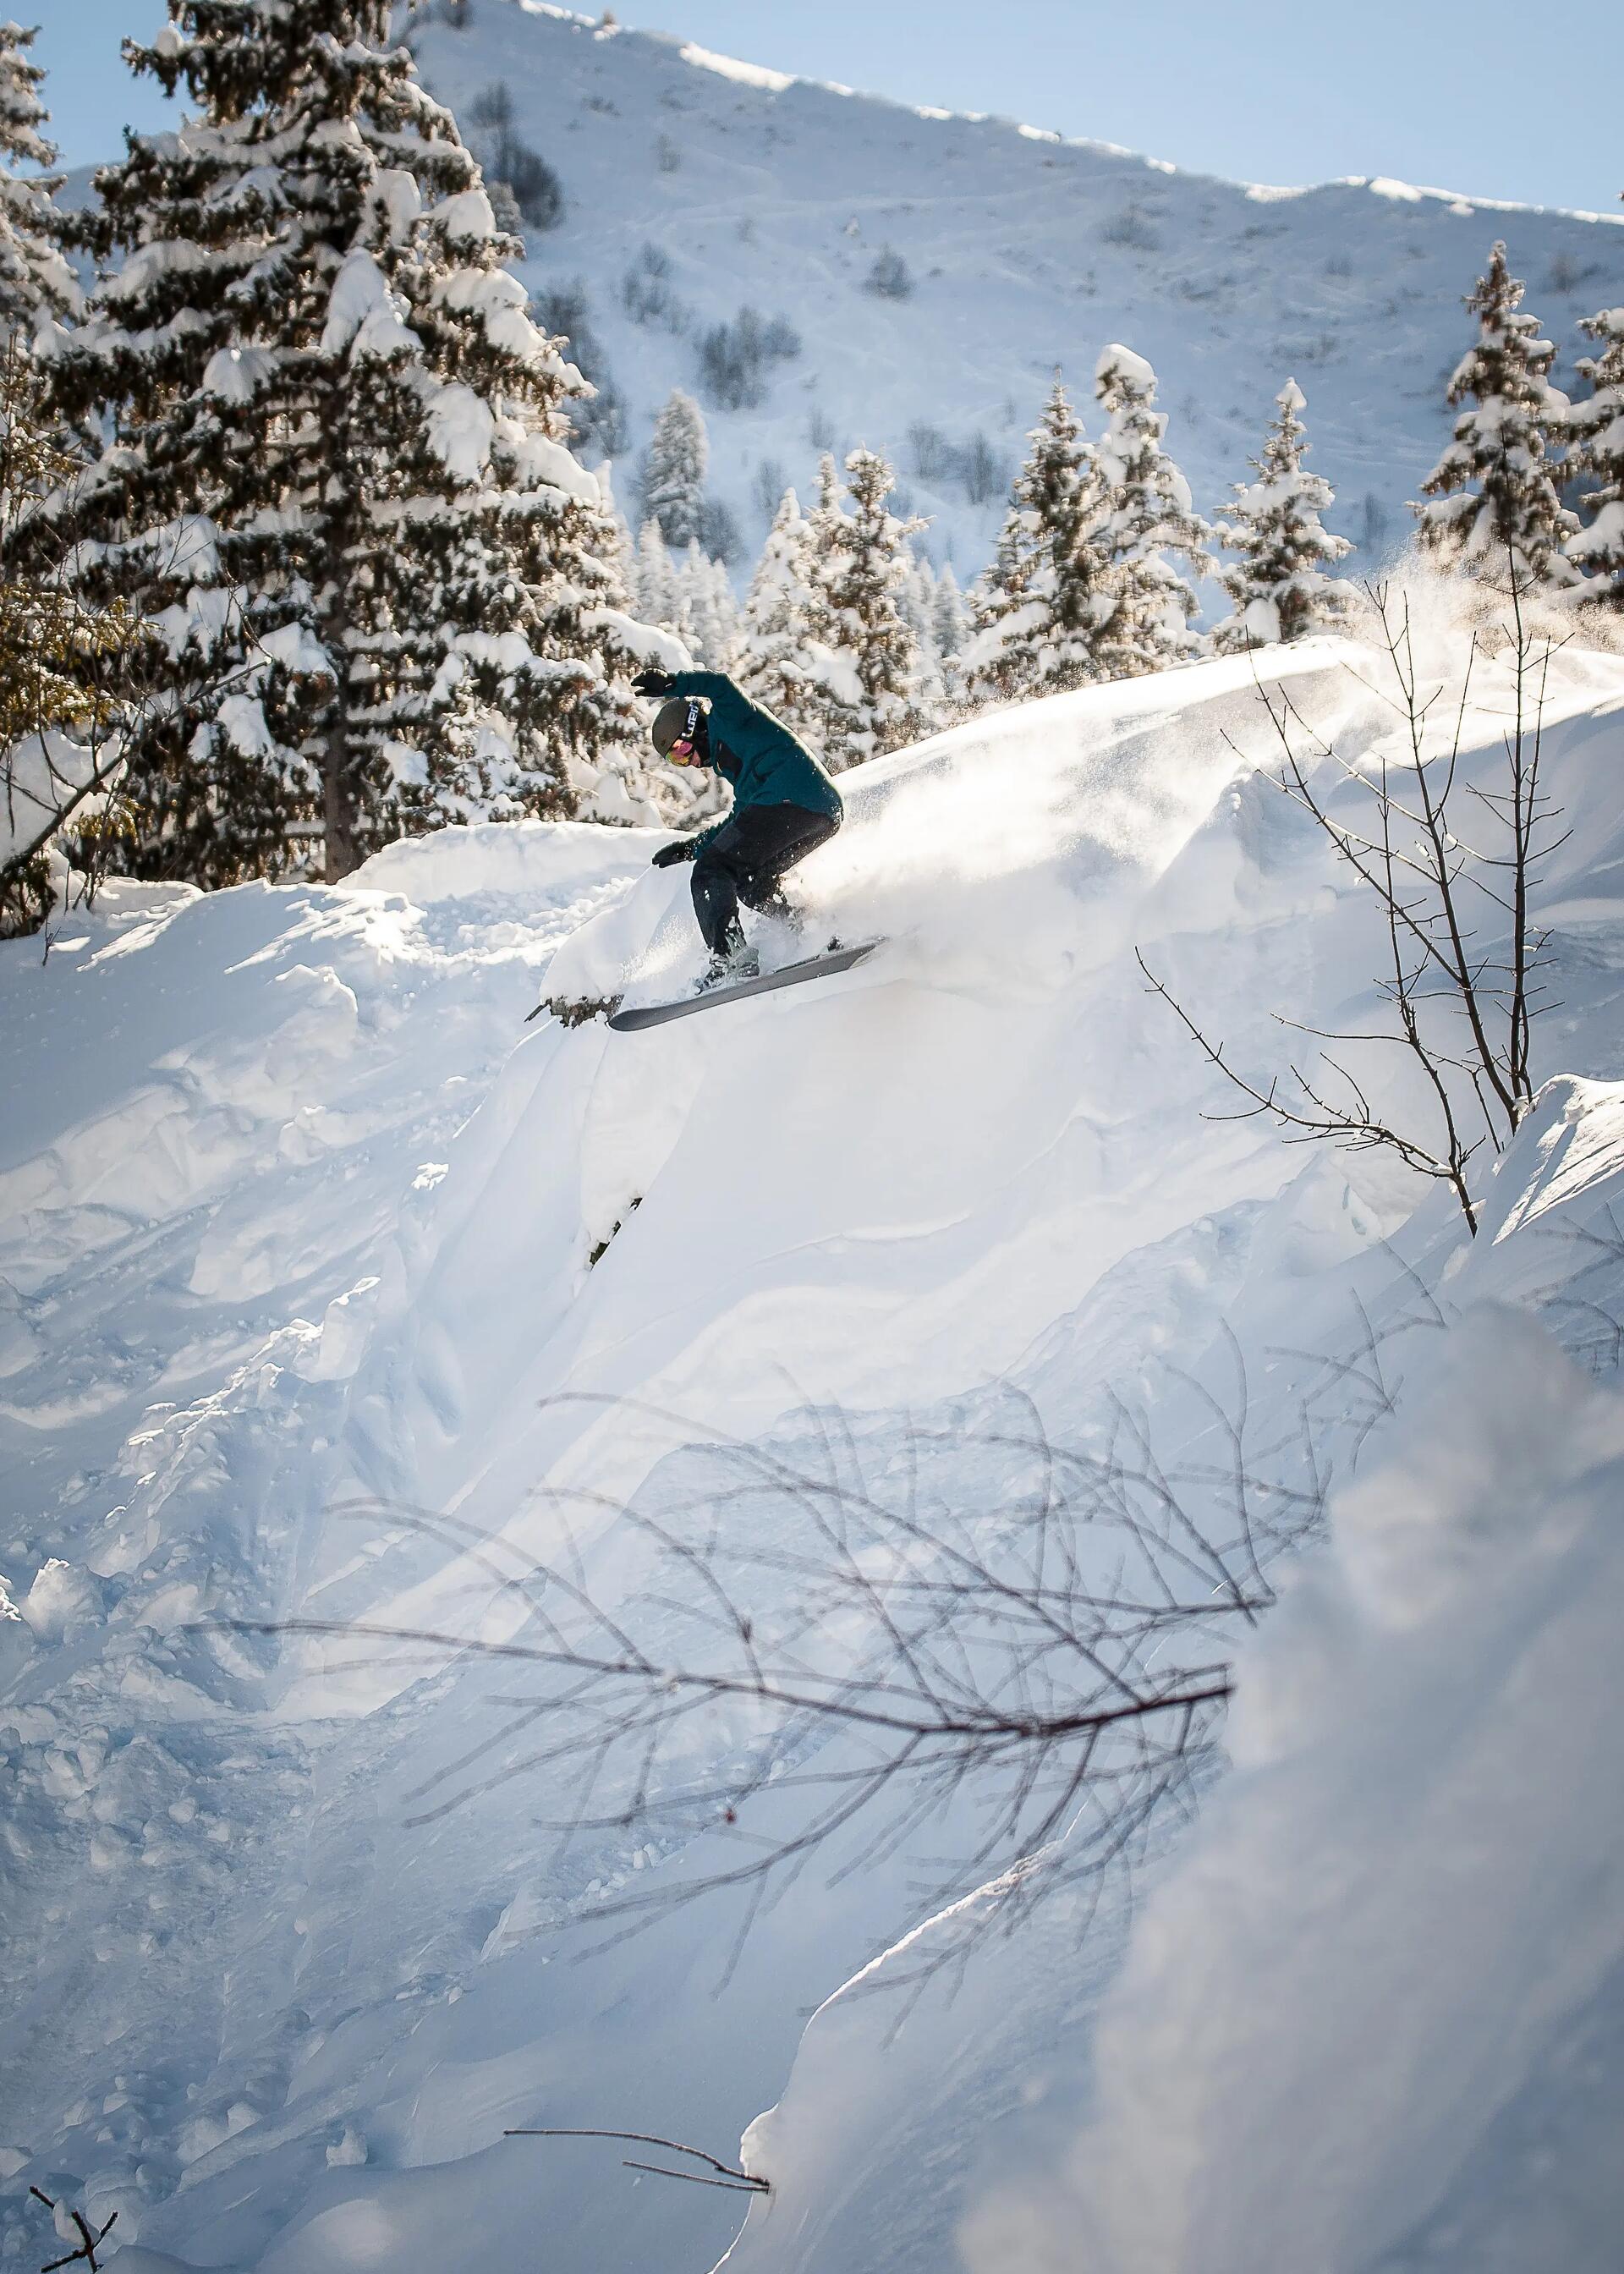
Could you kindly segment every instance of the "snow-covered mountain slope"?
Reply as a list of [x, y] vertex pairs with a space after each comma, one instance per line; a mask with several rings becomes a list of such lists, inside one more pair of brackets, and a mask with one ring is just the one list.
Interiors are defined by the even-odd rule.
[[[1579, 317], [1624, 298], [1624, 233], [1619, 219], [1530, 209], [1379, 179], [1287, 191], [1229, 184], [1099, 143], [1064, 141], [1037, 125], [913, 109], [710, 55], [672, 37], [606, 27], [538, 0], [472, 0], [466, 29], [421, 20], [411, 33], [425, 78], [476, 136], [478, 98], [496, 87], [511, 98], [514, 133], [556, 171], [566, 203], [559, 226], [530, 233], [526, 277], [538, 295], [581, 280], [608, 375], [626, 403], [627, 455], [641, 453], [658, 406], [674, 385], [700, 392], [703, 337], [746, 307], [787, 318], [802, 342], [799, 356], [766, 363], [762, 403], [732, 410], [707, 399], [716, 488], [734, 508], [752, 554], [785, 482], [808, 487], [822, 449], [864, 442], [893, 456], [909, 501], [934, 519], [926, 544], [966, 573], [985, 561], [1011, 472], [1058, 364], [1086, 414], [1098, 353], [1120, 339], [1150, 358], [1160, 375], [1170, 447], [1209, 513], [1246, 474], [1279, 388], [1293, 375], [1306, 392], [1313, 463], [1339, 493], [1332, 524], [1362, 546], [1359, 571], [1402, 539], [1411, 523], [1404, 506], [1448, 439], [1443, 387], [1469, 340], [1462, 303], [1500, 236], [1570, 376]], [[1001, 477], [976, 505], [950, 466], [980, 436]], [[902, 256], [914, 289], [903, 299], [865, 289], [885, 247]], [[629, 507], [635, 465], [622, 463], [616, 486]], [[759, 44], [770, 63], [771, 16]]]
[[[1609, 1727], [1618, 1676], [1588, 1632], [1611, 1571], [1620, 1137], [1624, 665], [1569, 647], [1553, 666], [1546, 779], [1575, 825], [1543, 887], [1562, 1005], [1538, 1030], [1545, 1103], [1484, 1192], [1483, 1237], [1379, 1162], [1291, 1153], [1262, 1125], [1202, 1120], [1223, 1098], [1132, 960], [1135, 945], [1252, 1064], [1273, 1062], [1276, 1010], [1342, 1029], [1371, 1014], [1382, 938], [1314, 831], [1254, 772], [1270, 744], [1250, 665], [1232, 660], [1005, 712], [850, 775], [852, 824], [803, 873], [819, 915], [887, 945], [846, 977], [635, 1036], [523, 1015], [534, 1000], [665, 987], [697, 968], [680, 873], [647, 871], [648, 837], [572, 826], [463, 831], [385, 852], [347, 885], [195, 894], [131, 887], [0, 958], [8, 1103], [0, 1131], [0, 1428], [4, 1805], [0, 2218], [7, 2263], [40, 2263], [37, 2185], [118, 2225], [128, 2268], [225, 2266], [297, 2274], [403, 2263], [432, 2274], [545, 2249], [560, 2274], [710, 2265], [739, 2225], [739, 2198], [627, 2173], [605, 2143], [503, 2140], [507, 2126], [621, 2126], [727, 2152], [763, 2107], [748, 2153], [774, 2186], [733, 2248], [742, 2267], [907, 2270], [974, 2265], [1063, 2263], [1073, 2186], [1094, 2205], [1101, 2267], [1284, 2263], [1479, 2267], [1500, 2140], [1557, 2157], [1560, 2190], [1522, 2189], [1522, 2264], [1601, 2265], [1560, 2207], [1600, 2199], [1624, 2083], [1605, 1988], [1620, 1964], [1619, 1817], [1593, 1746], [1572, 1810], [1551, 1773], [1563, 1711]], [[962, 1824], [935, 1823], [859, 1871], [856, 1833], [785, 1889], [734, 1954], [737, 1900], [658, 1909], [641, 1938], [607, 1939], [605, 1908], [635, 1888], [682, 1890], [797, 1806], [793, 1780], [733, 1831], [605, 1820], [559, 1841], [576, 1799], [534, 1668], [500, 1656], [231, 1628], [303, 1617], [520, 1643], [536, 1630], [517, 1579], [545, 1561], [674, 1651], [682, 1606], [650, 1601], [647, 1522], [699, 1526], [710, 1544], [793, 1539], [793, 1495], [710, 1484], [730, 1445], [995, 1525], [1030, 1482], [1032, 1414], [1058, 1445], [1092, 1445], [1125, 1399], [1176, 1469], [1233, 1406], [1239, 1361], [1262, 1442], [1296, 1442], [1309, 1412], [1319, 1466], [1347, 1488], [1335, 1542], [1242, 1662], [1237, 1767], [1134, 1925], [1058, 1896], [901, 2010], [884, 1991], [966, 1916], [919, 1926]], [[1326, 643], [1261, 658], [1259, 671], [1356, 755], [1391, 730], [1362, 651]], [[1379, 1826], [1394, 1877], [1379, 1905], [1347, 1849], [1415, 1729], [1436, 1732], [1426, 1783]], [[1327, 2060], [1359, 2114], [1326, 2182], [1304, 2133]], [[1310, 1993], [1339, 1934], [1358, 1931], [1361, 2036]], [[1469, 764], [1493, 763], [1506, 691], [1488, 671], [1468, 722]], [[1395, 1950], [1416, 1916], [1449, 1920], [1453, 1971]], [[801, 1600], [793, 1555], [751, 1608], [770, 1625]], [[1490, 1413], [1511, 1434], [1491, 1441], [1492, 1502], [1466, 1460]], [[1464, 2061], [1453, 2021], [1486, 2010], [1470, 1953], [1496, 1989]], [[1457, 1697], [1498, 1721], [1475, 1751]], [[1403, 2010], [1402, 2082], [1380, 2050]], [[1031, 2172], [1020, 2214], [994, 2185]]]

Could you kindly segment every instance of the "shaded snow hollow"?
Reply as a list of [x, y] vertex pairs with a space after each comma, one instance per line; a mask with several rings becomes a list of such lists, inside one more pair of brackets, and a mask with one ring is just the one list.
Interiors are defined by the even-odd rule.
[[[1237, 659], [998, 713], [850, 776], [852, 825], [802, 873], [818, 916], [888, 944], [845, 977], [632, 1038], [524, 1016], [537, 998], [679, 984], [698, 967], [679, 873], [648, 870], [649, 833], [541, 825], [457, 831], [381, 854], [345, 888], [115, 889], [52, 937], [0, 949], [0, 1019], [11, 1086], [0, 1136], [0, 1746], [5, 1766], [0, 2213], [6, 2263], [40, 2263], [35, 2183], [118, 2224], [126, 2263], [320, 2274], [396, 2263], [436, 2274], [545, 2249], [560, 2274], [666, 2267], [811, 2270], [1383, 2268], [1602, 2268], [1617, 2225], [1612, 2142], [1624, 2100], [1615, 1719], [1620, 1265], [1624, 663], [1568, 649], [1555, 666], [1546, 766], [1575, 826], [1544, 886], [1561, 1005], [1539, 1029], [1541, 1106], [1485, 1190], [1484, 1236], [1377, 1163], [1290, 1152], [1258, 1124], [1201, 1120], [1222, 1098], [1132, 961], [1136, 945], [1250, 1064], [1273, 1062], [1275, 1009], [1344, 1029], [1372, 1015], [1379, 943], [1312, 832], [1252, 769], [1269, 751], [1251, 664]], [[886, 1985], [964, 1922], [919, 1914], [932, 1835], [861, 1874], [803, 1873], [728, 1963], [737, 1908], [703, 1902], [583, 1959], [581, 1924], [641, 1873], [680, 1886], [724, 1843], [607, 1826], [560, 1854], [540, 1830], [560, 1796], [504, 1662], [222, 1633], [218, 1622], [304, 1615], [514, 1636], [526, 1615], [500, 1576], [559, 1548], [562, 1507], [594, 1587], [612, 1606], [642, 1580], [621, 1502], [672, 1491], [693, 1442], [811, 1443], [836, 1412], [874, 1474], [904, 1465], [919, 1414], [952, 1432], [957, 1505], [996, 1512], [1012, 1487], [998, 1418], [1019, 1396], [1062, 1443], [1086, 1443], [1115, 1396], [1138, 1399], [1170, 1449], [1200, 1440], [1199, 1391], [1244, 1367], [1259, 1427], [1291, 1422], [1304, 1372], [1357, 1352], [1363, 1315], [1387, 1339], [1391, 1408], [1363, 1439], [1333, 1419], [1334, 1527], [1241, 1660], [1232, 1766], [1130, 1921], [1105, 1915], [1088, 1937], [1058, 1901], [900, 2013]], [[642, 2180], [594, 2143], [504, 2142], [505, 2126], [618, 2124], [746, 2153], [775, 2190], [739, 2227], [737, 2198]], [[1259, 662], [1351, 756], [1388, 730], [1359, 651], [1323, 642]], [[1500, 692], [1485, 678], [1469, 764], [1498, 748]]]

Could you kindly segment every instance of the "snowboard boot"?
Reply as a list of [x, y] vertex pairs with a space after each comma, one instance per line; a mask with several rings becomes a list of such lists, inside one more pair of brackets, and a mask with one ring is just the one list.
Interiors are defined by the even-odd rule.
[[747, 943], [725, 954], [713, 953], [701, 983], [702, 992], [760, 975], [760, 961], [756, 950]]

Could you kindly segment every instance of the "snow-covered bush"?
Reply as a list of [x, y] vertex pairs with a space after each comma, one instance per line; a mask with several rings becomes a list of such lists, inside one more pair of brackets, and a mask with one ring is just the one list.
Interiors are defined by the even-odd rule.
[[678, 335], [688, 328], [688, 313], [670, 284], [671, 263], [668, 254], [650, 241], [645, 241], [635, 260], [625, 270], [620, 287], [621, 304], [629, 318], [640, 325], [658, 324]]
[[545, 330], [562, 340], [565, 350], [592, 391], [572, 405], [569, 415], [572, 429], [580, 440], [611, 460], [619, 456], [628, 444], [627, 406], [609, 369], [606, 351], [592, 321], [589, 289], [585, 278], [578, 276], [540, 291], [535, 301], [536, 319]]
[[976, 506], [989, 502], [1006, 491], [1009, 479], [1007, 462], [995, 448], [984, 432], [977, 431], [965, 446], [955, 454], [954, 471], [968, 501]]
[[905, 259], [892, 246], [885, 245], [877, 254], [865, 280], [864, 290], [875, 297], [900, 302], [911, 297], [914, 290], [914, 279]]
[[728, 411], [756, 407], [763, 401], [771, 366], [801, 353], [801, 337], [783, 314], [764, 320], [754, 308], [743, 306], [733, 320], [711, 328], [702, 337], [699, 346], [700, 379], [711, 400]]

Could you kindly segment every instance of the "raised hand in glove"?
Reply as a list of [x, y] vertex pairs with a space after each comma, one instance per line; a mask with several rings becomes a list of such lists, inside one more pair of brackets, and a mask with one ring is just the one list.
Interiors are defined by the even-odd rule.
[[658, 849], [651, 858], [651, 865], [656, 868], [664, 868], [677, 864], [688, 857], [690, 840], [677, 839]]
[[673, 675], [663, 670], [650, 667], [643, 670], [635, 675], [632, 682], [635, 691], [644, 697], [654, 698], [667, 697], [674, 691]]

